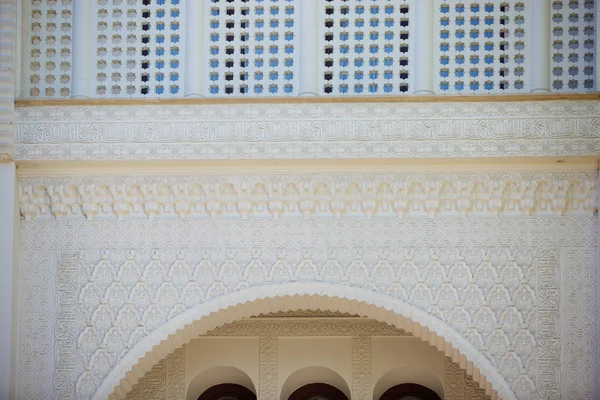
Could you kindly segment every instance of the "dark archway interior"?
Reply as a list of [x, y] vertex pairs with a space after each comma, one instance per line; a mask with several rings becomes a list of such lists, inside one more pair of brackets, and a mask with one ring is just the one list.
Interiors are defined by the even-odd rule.
[[288, 400], [349, 400], [345, 394], [334, 386], [322, 383], [313, 383], [301, 387], [292, 393]]
[[211, 387], [202, 393], [198, 399], [199, 400], [256, 400], [257, 398], [255, 394], [252, 391], [241, 385], [233, 384], [219, 384]]
[[389, 389], [381, 396], [379, 400], [401, 400], [405, 398], [415, 398], [421, 400], [441, 400], [438, 394], [432, 390], [424, 386], [412, 383], [408, 383], [397, 385]]

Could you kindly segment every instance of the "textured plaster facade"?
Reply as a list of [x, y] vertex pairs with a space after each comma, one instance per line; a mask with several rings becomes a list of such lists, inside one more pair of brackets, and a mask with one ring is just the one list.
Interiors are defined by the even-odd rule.
[[446, 398], [537, 399], [592, 399], [600, 397], [599, 324], [599, 281], [598, 160], [600, 156], [600, 101], [593, 95], [584, 100], [546, 96], [535, 101], [496, 101], [492, 98], [469, 101], [384, 101], [377, 99], [360, 102], [299, 100], [255, 104], [185, 100], [164, 104], [101, 102], [58, 103], [14, 102], [14, 93], [20, 93], [17, 63], [19, 1], [0, 0], [0, 101], [0, 239], [2, 279], [0, 397], [19, 399], [142, 399], [151, 392], [164, 399], [185, 399], [188, 343], [202, 335], [213, 335], [258, 337], [259, 374], [255, 389], [260, 400], [277, 400], [284, 385], [277, 380], [280, 339], [300, 330], [300, 325], [269, 327], [271, 334], [264, 334], [265, 325], [244, 320], [262, 314], [314, 310], [368, 317], [358, 329], [340, 320], [334, 328], [317, 318], [302, 336], [344, 336], [350, 344], [347, 383], [354, 399], [370, 399], [375, 382], [371, 378], [372, 337], [410, 335], [439, 352]]

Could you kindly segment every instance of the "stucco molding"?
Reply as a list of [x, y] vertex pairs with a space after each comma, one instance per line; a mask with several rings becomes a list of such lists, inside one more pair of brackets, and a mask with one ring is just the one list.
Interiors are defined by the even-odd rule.
[[19, 107], [16, 116], [15, 139], [17, 160], [166, 160], [237, 159], [370, 158], [548, 156], [600, 155], [600, 101], [577, 101], [457, 103], [298, 104], [176, 105], [122, 105]]
[[532, 216], [592, 215], [596, 208], [596, 175], [591, 173], [519, 173], [495, 174], [484, 173], [412, 174], [280, 174], [241, 176], [237, 175], [141, 177], [131, 176], [84, 178], [29, 178], [20, 180], [20, 204], [21, 214], [25, 220], [46, 219], [216, 219], [223, 218], [246, 219], [367, 218], [406, 218]]

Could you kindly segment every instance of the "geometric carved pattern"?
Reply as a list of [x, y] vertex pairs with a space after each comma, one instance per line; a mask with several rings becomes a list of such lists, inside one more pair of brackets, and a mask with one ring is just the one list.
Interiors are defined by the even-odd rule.
[[116, 179], [107, 178], [69, 179], [23, 180], [21, 188], [21, 213], [25, 220], [45, 219], [125, 219], [156, 218], [207, 219], [230, 218], [254, 219], [329, 218], [411, 218], [504, 216], [557, 215], [592, 215], [596, 205], [596, 180], [594, 174], [565, 175], [555, 174], [517, 174], [498, 176], [474, 173], [462, 179], [455, 175], [402, 174], [368, 175], [339, 174], [331, 175], [265, 175], [260, 179], [231, 176], [189, 177], [158, 179], [120, 177]]
[[16, 160], [55, 160], [204, 159], [226, 159], [369, 158], [468, 157], [596, 155], [600, 153], [600, 101], [563, 101], [541, 102], [521, 102], [362, 104], [251, 104], [221, 106], [201, 105], [143, 105], [48, 107], [17, 107], [15, 127]]

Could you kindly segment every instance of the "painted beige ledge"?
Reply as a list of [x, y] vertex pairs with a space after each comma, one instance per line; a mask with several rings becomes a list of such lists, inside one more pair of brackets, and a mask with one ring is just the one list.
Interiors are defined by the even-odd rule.
[[392, 159], [476, 157], [563, 156], [600, 156], [600, 101], [590, 95], [593, 100], [517, 101], [500, 100], [473, 102], [402, 102], [396, 101], [380, 102], [365, 98], [360, 102], [319, 102], [306, 99], [275, 103], [259, 102], [246, 103], [224, 102], [116, 102], [104, 103], [72, 102], [64, 105], [18, 106], [16, 113], [15, 138], [15, 159], [24, 161], [65, 160], [171, 160], [330, 159]]

